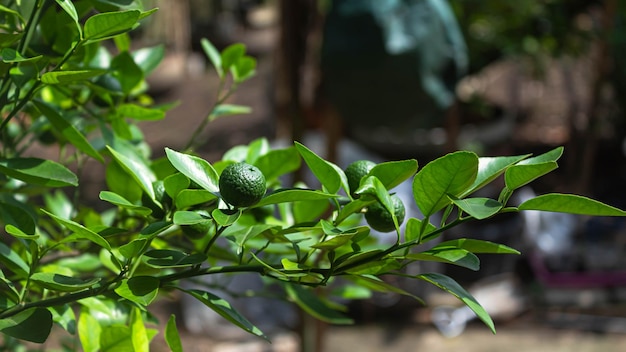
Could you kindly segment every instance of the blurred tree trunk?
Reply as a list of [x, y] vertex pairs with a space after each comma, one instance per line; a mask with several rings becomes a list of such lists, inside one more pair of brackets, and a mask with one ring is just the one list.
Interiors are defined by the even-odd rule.
[[191, 46], [191, 25], [189, 0], [176, 0], [156, 1], [152, 0], [154, 6], [160, 9], [151, 17], [151, 21], [147, 24], [145, 34], [145, 40], [151, 43], [158, 43], [165, 44], [167, 51], [175, 53], [189, 53]]

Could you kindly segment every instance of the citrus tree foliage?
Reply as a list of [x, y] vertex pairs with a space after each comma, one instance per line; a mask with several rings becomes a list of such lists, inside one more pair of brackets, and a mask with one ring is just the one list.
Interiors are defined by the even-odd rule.
[[[515, 190], [556, 169], [562, 147], [538, 156], [481, 157], [469, 151], [453, 152], [418, 168], [418, 160], [389, 161], [375, 165], [352, 187], [344, 171], [298, 142], [286, 148], [273, 148], [265, 138], [229, 150], [220, 161], [210, 163], [192, 151], [200, 144], [200, 132], [214, 119], [250, 111], [247, 107], [225, 104], [227, 97], [243, 82], [254, 75], [256, 63], [239, 43], [219, 51], [205, 40], [201, 43], [221, 82], [215, 105], [208, 116], [200, 116], [200, 125], [182, 150], [166, 148], [164, 157], [153, 159], [135, 122], [164, 118], [168, 106], [153, 106], [145, 93], [145, 78], [164, 56], [162, 47], [131, 49], [129, 33], [155, 10], [144, 11], [137, 1], [123, 0], [31, 0], [0, 5], [3, 26], [0, 35], [0, 94], [2, 147], [0, 151], [0, 219], [3, 231], [0, 244], [0, 327], [6, 347], [23, 340], [43, 344], [55, 324], [74, 336], [84, 350], [148, 350], [152, 338], [161, 332], [172, 351], [182, 350], [173, 315], [159, 333], [148, 308], [154, 301], [173, 292], [191, 296], [247, 332], [268, 339], [257, 326], [209, 288], [189, 289], [180, 285], [182, 280], [217, 274], [256, 273], [283, 289], [282, 299], [289, 300], [314, 317], [337, 325], [350, 323], [332, 294], [349, 296], [350, 290], [329, 290], [326, 296], [314, 290], [337, 282], [364, 290], [412, 294], [381, 279], [381, 275], [407, 275], [402, 269], [416, 261], [437, 261], [479, 270], [478, 253], [518, 253], [515, 249], [499, 244], [468, 238], [446, 241], [424, 251], [417, 246], [438, 238], [448, 229], [468, 221], [479, 221], [505, 213], [529, 210], [554, 211], [603, 216], [624, 216], [626, 212], [581, 196], [545, 193], [516, 207], [507, 203]], [[242, 161], [261, 171], [267, 192], [238, 208], [223, 200], [219, 183], [224, 168]], [[90, 158], [106, 166], [106, 188], [100, 192], [99, 211], [76, 200], [81, 168]], [[421, 273], [412, 277], [434, 285], [462, 300], [493, 331], [493, 322], [477, 301], [453, 279], [439, 273]], [[360, 221], [364, 211], [375, 203], [390, 211], [393, 227], [389, 241], [381, 244]], [[413, 184], [413, 198], [424, 217], [407, 219], [401, 231], [392, 198], [395, 187], [407, 180]], [[321, 186], [285, 185], [283, 176], [306, 167]], [[34, 141], [50, 144], [61, 151], [58, 160], [43, 159], [25, 154]], [[505, 182], [498, 199], [478, 197], [474, 193], [498, 178]]]

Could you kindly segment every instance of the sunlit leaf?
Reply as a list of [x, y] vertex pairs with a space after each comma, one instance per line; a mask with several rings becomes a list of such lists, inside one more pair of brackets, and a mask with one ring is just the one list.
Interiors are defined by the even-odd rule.
[[534, 210], [575, 214], [595, 216], [626, 216], [626, 211], [614, 207], [586, 197], [577, 195], [552, 193], [538, 196], [530, 199], [522, 203], [518, 208], [520, 210]]
[[201, 187], [210, 192], [215, 193], [219, 192], [218, 180], [219, 178], [217, 173], [209, 162], [198, 157], [178, 152], [168, 148], [165, 148], [167, 157], [175, 168], [180, 172], [196, 183]]
[[49, 160], [34, 158], [12, 158], [10, 159], [4, 159], [0, 160], [0, 171], [6, 175], [25, 182], [31, 184], [49, 187], [78, 186], [78, 179], [75, 174], [64, 166], [56, 162]]
[[91, 287], [100, 281], [100, 278], [96, 278], [85, 280], [54, 273], [41, 272], [33, 274], [30, 279], [42, 287], [57, 291], [66, 292], [73, 292], [82, 290]]

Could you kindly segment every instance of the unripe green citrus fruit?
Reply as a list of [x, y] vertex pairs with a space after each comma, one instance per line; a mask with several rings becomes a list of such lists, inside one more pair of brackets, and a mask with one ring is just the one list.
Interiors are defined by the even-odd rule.
[[352, 195], [354, 196], [354, 191], [358, 189], [361, 179], [369, 173], [374, 166], [377, 164], [368, 160], [357, 160], [348, 165], [345, 170], [345, 174], [347, 178], [349, 188]]
[[[380, 202], [376, 202], [368, 207], [364, 217], [371, 228], [380, 232], [390, 232], [395, 230], [395, 226], [391, 214]], [[396, 195], [392, 195], [391, 198], [394, 210], [394, 213], [397, 219], [399, 225], [403, 222], [405, 215], [405, 208], [400, 198]]]
[[247, 207], [256, 204], [265, 195], [266, 189], [266, 181], [264, 176], [258, 168], [244, 162], [240, 162], [229, 165], [223, 170], [219, 180], [219, 188], [222, 199], [228, 203], [236, 207]]

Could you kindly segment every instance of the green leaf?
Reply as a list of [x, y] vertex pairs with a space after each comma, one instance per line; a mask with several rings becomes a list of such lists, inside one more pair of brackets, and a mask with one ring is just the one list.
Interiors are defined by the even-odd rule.
[[322, 321], [334, 324], [341, 324], [343, 325], [352, 324], [353, 320], [332, 309], [323, 301], [312, 290], [299, 285], [289, 283], [285, 283], [284, 285], [288, 298], [295, 303], [308, 314]]
[[394, 225], [397, 230], [399, 226], [398, 220], [395, 213], [395, 209], [390, 195], [385, 187], [376, 177], [372, 176], [367, 176], [361, 180], [361, 185], [354, 193], [361, 196], [366, 195], [374, 196], [387, 210], [391, 214]]
[[472, 270], [477, 271], [480, 267], [480, 262], [477, 256], [467, 250], [459, 248], [436, 247], [429, 250], [418, 253], [413, 253], [406, 256], [407, 259], [422, 261], [430, 261], [447, 263], [452, 264]]
[[94, 41], [102, 40], [132, 30], [136, 25], [140, 17], [141, 13], [139, 10], [127, 10], [129, 11], [109, 12], [99, 13], [88, 18], [85, 23], [84, 28], [84, 36], [85, 40]]
[[258, 328], [251, 323], [231, 306], [229, 302], [211, 293], [195, 289], [187, 290], [177, 287], [180, 290], [190, 295], [235, 325], [252, 334], [263, 338], [269, 341], [269, 338]]
[[140, 310], [138, 308], [134, 308], [131, 312], [130, 326], [132, 343], [134, 352], [149, 352], [149, 339]]
[[552, 150], [540, 155], [534, 157], [528, 158], [519, 162], [518, 165], [525, 165], [540, 164], [550, 162], [555, 162], [559, 160], [563, 153], [564, 149], [563, 147], [557, 147]]
[[493, 333], [495, 333], [495, 326], [490, 316], [480, 304], [476, 300], [476, 299], [454, 280], [451, 278], [442, 274], [434, 273], [428, 273], [415, 276], [417, 278], [428, 282], [451, 294], [459, 299], [475, 313], [480, 320], [484, 322], [486, 326], [490, 328]]
[[102, 328], [97, 320], [90, 314], [88, 310], [83, 309], [79, 317], [78, 326], [78, 334], [82, 347], [85, 352], [96, 352], [100, 350], [100, 339]]
[[184, 189], [178, 193], [175, 199], [175, 204], [177, 209], [184, 209], [196, 205], [203, 204], [219, 198], [216, 195], [205, 190], [195, 189]]
[[6, 225], [5, 226], [5, 230], [6, 232], [14, 237], [29, 240], [37, 240], [40, 236], [37, 234], [31, 235], [24, 232], [20, 229], [10, 224]]
[[347, 179], [343, 171], [336, 165], [321, 158], [312, 151], [303, 145], [295, 141], [295, 146], [298, 151], [310, 169], [323, 186], [327, 189], [329, 193], [337, 193], [341, 187], [348, 190]]
[[0, 332], [12, 337], [19, 339], [37, 343], [44, 343], [47, 339], [50, 333], [53, 323], [52, 315], [46, 308], [30, 308], [19, 313], [11, 317], [0, 320]]
[[10, 228], [7, 231], [16, 229], [13, 233], [21, 235], [23, 233], [32, 236], [36, 235], [36, 217], [25, 204], [9, 199], [4, 200], [0, 199], [0, 221], [5, 224], [5, 228]]
[[431, 162], [422, 168], [416, 175], [413, 181], [413, 196], [420, 210], [425, 217], [428, 217], [446, 206], [450, 203], [449, 195], [457, 197], [468, 189], [475, 181], [478, 169], [478, 159], [477, 155], [471, 152], [461, 151], [446, 155]]
[[522, 203], [518, 208], [520, 210], [534, 210], [575, 214], [595, 216], [626, 216], [626, 211], [614, 207], [586, 197], [577, 195], [552, 193], [538, 196], [530, 199]]
[[63, 10], [70, 16], [77, 28], [80, 34], [82, 28], [79, 22], [79, 18], [76, 9], [73, 4], [71, 0], [56, 0], [56, 1]]
[[242, 253], [245, 244], [249, 240], [275, 227], [275, 225], [265, 224], [256, 224], [251, 226], [244, 226], [240, 227], [235, 225], [227, 228], [224, 232], [223, 236], [230, 239], [238, 246], [237, 253], [238, 255]]
[[529, 164], [520, 164], [514, 165], [508, 168], [505, 173], [505, 181], [506, 187], [510, 190], [515, 190], [552, 171], [558, 168], [558, 164], [552, 160], [548, 162]]
[[340, 211], [335, 220], [335, 224], [340, 224], [351, 215], [362, 211], [365, 207], [377, 201], [375, 199], [365, 200], [358, 199], [349, 202], [342, 207]]
[[213, 121], [221, 117], [244, 114], [248, 114], [252, 112], [251, 108], [247, 106], [228, 104], [219, 104], [212, 110], [209, 116], [209, 121]]
[[435, 237], [434, 235], [428, 236], [429, 232], [430, 233], [438, 229], [430, 223], [427, 223], [425, 229], [422, 229], [423, 221], [415, 218], [410, 218], [407, 222], [405, 228], [405, 241], [410, 242], [415, 241], [419, 239], [421, 244], [422, 243]]
[[128, 326], [119, 324], [113, 325], [103, 325], [100, 337], [100, 352], [134, 352], [134, 348], [132, 338], [132, 333]]
[[353, 233], [346, 233], [328, 237], [325, 241], [323, 241], [311, 246], [313, 248], [320, 249], [328, 251], [333, 250], [342, 246], [347, 243], [349, 243], [352, 239], [357, 233], [355, 232]]
[[105, 178], [106, 184], [109, 190], [123, 197], [131, 202], [138, 202], [142, 197], [143, 192], [138, 182], [137, 183], [118, 162], [111, 162], [106, 166], [105, 173]]
[[375, 276], [369, 275], [351, 275], [347, 277], [352, 281], [361, 286], [374, 291], [386, 293], [394, 293], [403, 295], [414, 299], [423, 304], [425, 302], [420, 298], [398, 287], [392, 285]]
[[1, 61], [5, 63], [23, 63], [31, 61], [35, 61], [40, 59], [44, 56], [41, 55], [33, 57], [27, 58], [24, 57], [18, 52], [14, 49], [6, 47], [0, 51]]
[[120, 254], [129, 259], [133, 258], [139, 255], [144, 249], [149, 240], [145, 238], [137, 238], [119, 247]]
[[520, 254], [520, 252], [512, 248], [505, 245], [483, 240], [471, 239], [466, 238], [458, 239], [442, 242], [433, 248], [460, 248], [468, 251], [474, 253], [499, 254]]
[[255, 163], [259, 157], [268, 153], [270, 149], [269, 141], [265, 138], [258, 138], [250, 143], [248, 147], [245, 163], [246, 162], [249, 164], [255, 164]]
[[515, 156], [487, 157], [480, 157], [479, 160], [478, 171], [476, 179], [469, 189], [461, 194], [461, 198], [466, 196], [482, 188], [494, 180], [503, 173], [504, 173], [506, 169], [529, 156], [529, 154], [525, 155]]
[[143, 307], [147, 306], [157, 297], [160, 281], [158, 278], [150, 276], [136, 276], [129, 279], [122, 280], [121, 284], [115, 290], [116, 293], [122, 297], [138, 304]]
[[156, 177], [149, 167], [142, 161], [138, 158], [130, 155], [123, 155], [107, 145], [107, 148], [120, 167], [133, 179], [134, 179], [144, 192], [149, 195], [151, 199], [155, 199], [154, 189], [152, 184], [156, 179]]
[[49, 187], [53, 187], [78, 186], [78, 179], [76, 175], [64, 166], [54, 161], [35, 158], [13, 158], [0, 160], [0, 171], [8, 176], [31, 184]]
[[64, 243], [73, 242], [79, 240], [88, 240], [111, 252], [111, 248], [110, 244], [101, 236], [97, 233], [71, 220], [61, 218], [47, 211], [42, 209], [42, 211], [49, 216], [59, 224], [65, 227], [69, 230], [73, 232], [73, 235], [67, 237], [59, 242]]
[[85, 136], [59, 114], [55, 109], [43, 102], [35, 100], [33, 102], [37, 108], [47, 119], [51, 124], [55, 130], [65, 137], [74, 146], [81, 151], [104, 164], [104, 160], [100, 154], [88, 141]]
[[75, 335], [76, 333], [76, 318], [73, 308], [68, 304], [63, 305], [51, 307], [49, 309], [53, 317], [53, 321], [64, 329], [70, 334]]
[[207, 57], [217, 71], [219, 77], [223, 79], [224, 73], [223, 69], [221, 56], [219, 52], [208, 39], [202, 37], [201, 44], [202, 48]]
[[235, 82], [240, 83], [254, 76], [256, 68], [257, 63], [256, 59], [249, 56], [245, 56], [238, 59], [236, 63], [232, 66], [231, 71]]
[[183, 352], [182, 342], [177, 329], [175, 315], [172, 314], [168, 320], [165, 330], [165, 340], [168, 346], [172, 352]]
[[177, 152], [169, 148], [165, 148], [166, 154], [168, 159], [177, 170], [199, 185], [199, 186], [212, 193], [216, 193], [219, 192], [218, 180], [219, 176], [213, 167], [207, 161], [195, 156]]
[[298, 170], [301, 165], [301, 159], [299, 154], [295, 147], [288, 147], [290, 148], [272, 150], [259, 157], [254, 164], [264, 175], [267, 181], [274, 180], [283, 175]]
[[373, 167], [368, 174], [368, 176], [374, 176], [379, 179], [379, 180], [389, 191], [411, 177], [414, 176], [418, 169], [418, 162], [413, 159], [409, 160], [397, 161], [392, 161], [380, 163]]
[[79, 278], [71, 277], [59, 274], [43, 272], [32, 274], [30, 279], [42, 287], [52, 290], [64, 292], [73, 292], [82, 290], [91, 287], [100, 281], [100, 278], [95, 278], [88, 280], [84, 280]]
[[191, 225], [201, 223], [211, 219], [206, 217], [199, 213], [195, 211], [175, 211], [173, 218], [173, 223], [177, 225]]
[[471, 216], [476, 219], [481, 220], [486, 219], [498, 213], [502, 209], [503, 205], [499, 202], [495, 200], [488, 198], [471, 198], [459, 199], [455, 197], [451, 197], [452, 202], [457, 206], [463, 211]]
[[143, 72], [143, 76], [146, 77], [155, 69], [156, 69], [163, 59], [165, 55], [165, 49], [164, 45], [158, 45], [153, 47], [147, 47], [136, 50], [131, 53], [133, 59], [136, 64]]
[[123, 93], [129, 94], [143, 81], [144, 77], [142, 69], [134, 62], [133, 58], [129, 52], [125, 51], [114, 57], [109, 68], [112, 70], [112, 75], [119, 81]]
[[119, 105], [116, 109], [116, 113], [121, 117], [126, 117], [141, 121], [154, 121], [164, 119], [166, 114], [165, 111], [158, 109], [154, 109], [145, 107], [135, 104], [128, 103]]
[[186, 176], [181, 173], [176, 173], [169, 176], [164, 179], [164, 185], [166, 193], [173, 199], [176, 199], [177, 195], [183, 190], [188, 188], [190, 184], [190, 180]]
[[9, 247], [4, 244], [5, 243], [0, 242], [0, 263], [4, 264], [6, 267], [22, 278], [26, 278], [30, 272], [30, 268], [28, 264], [14, 251]]
[[245, 55], [246, 48], [244, 44], [240, 43], [236, 43], [230, 45], [223, 50], [221, 54], [221, 60], [222, 68], [224, 72], [228, 72], [231, 68], [239, 59]]
[[238, 209], [234, 210], [218, 209], [214, 209], [211, 213], [212, 217], [218, 225], [223, 226], [230, 226], [238, 220], [242, 213], [242, 211]]
[[142, 216], [146, 216], [152, 213], [152, 209], [142, 206], [136, 205], [130, 202], [120, 195], [113, 192], [107, 191], [101, 191], [98, 197], [102, 200], [118, 206], [122, 208], [130, 210]]
[[206, 255], [200, 253], [188, 254], [177, 250], [167, 249], [154, 249], [146, 252], [143, 256], [146, 263], [147, 264], [153, 267], [160, 268], [168, 268], [187, 267], [203, 263], [207, 259]]
[[103, 70], [76, 70], [74, 71], [52, 71], [42, 74], [41, 79], [42, 83], [47, 84], [53, 85], [58, 84], [63, 84], [86, 80], [101, 75], [107, 71]]
[[326, 200], [336, 198], [337, 195], [326, 193], [321, 191], [295, 188], [293, 189], [284, 189], [278, 190], [264, 197], [256, 204], [251, 207], [256, 208], [272, 204], [285, 203], [300, 201], [307, 201]]

